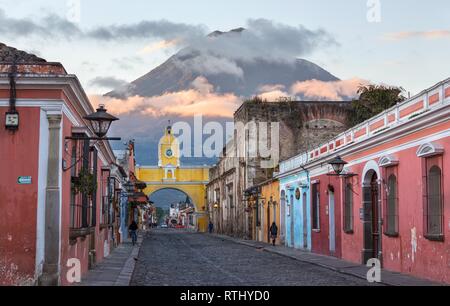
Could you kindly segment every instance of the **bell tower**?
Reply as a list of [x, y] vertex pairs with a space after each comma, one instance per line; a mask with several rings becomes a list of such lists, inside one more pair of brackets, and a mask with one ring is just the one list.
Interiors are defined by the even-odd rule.
[[170, 124], [165, 128], [164, 133], [159, 142], [159, 150], [158, 148], [159, 159], [158, 166], [164, 168], [164, 180], [176, 180], [175, 171], [180, 165], [180, 156], [179, 143], [176, 137], [172, 133], [172, 128]]

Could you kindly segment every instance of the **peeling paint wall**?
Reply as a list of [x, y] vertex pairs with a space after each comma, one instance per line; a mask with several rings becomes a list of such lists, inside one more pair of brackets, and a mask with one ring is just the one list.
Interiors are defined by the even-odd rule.
[[[0, 178], [0, 231], [0, 285], [33, 284], [35, 273], [36, 239], [36, 224], [38, 173], [38, 154], [39, 132], [35, 125], [40, 123], [40, 109], [35, 107], [17, 107], [20, 115], [20, 129], [13, 134], [3, 128], [0, 129], [0, 168], [3, 174]], [[31, 176], [33, 182], [29, 185], [19, 185], [17, 181], [19, 176]], [[4, 118], [7, 107], [0, 107], [0, 117]]]

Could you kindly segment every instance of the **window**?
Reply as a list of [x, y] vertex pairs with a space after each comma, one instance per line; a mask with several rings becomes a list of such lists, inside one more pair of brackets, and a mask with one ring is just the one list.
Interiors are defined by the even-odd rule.
[[312, 219], [313, 217], [312, 224], [313, 230], [320, 230], [320, 202], [319, 183], [318, 185], [317, 183], [312, 185]]
[[393, 172], [396, 170], [392, 167], [386, 169], [388, 179], [387, 180], [385, 188], [385, 204], [386, 202], [385, 209], [385, 234], [389, 236], [397, 236], [399, 231], [398, 226], [398, 191], [397, 176]]
[[345, 183], [344, 194], [344, 210], [343, 212], [344, 216], [343, 220], [344, 228], [344, 232], [349, 234], [353, 233], [353, 193], [352, 186], [351, 182], [346, 181]]
[[443, 235], [442, 222], [443, 217], [442, 210], [442, 171], [438, 166], [434, 165], [429, 168], [427, 179], [427, 192], [428, 190], [427, 199], [427, 235], [437, 237]]
[[[83, 193], [75, 187], [80, 185], [82, 183], [81, 178], [81, 174], [89, 174], [92, 167], [92, 153], [88, 140], [74, 140], [73, 142], [71, 156], [71, 174], [72, 186], [70, 200], [71, 198], [70, 206], [70, 229], [78, 229], [87, 228], [92, 225], [92, 203], [90, 197], [86, 194]], [[85, 134], [74, 134], [73, 136], [85, 137]]]
[[436, 241], [444, 241], [444, 218], [442, 178], [442, 151], [435, 154], [427, 154], [423, 160], [422, 165], [423, 181], [422, 185], [423, 191], [423, 199], [424, 207], [423, 211], [424, 215], [423, 222], [424, 226], [425, 238]]

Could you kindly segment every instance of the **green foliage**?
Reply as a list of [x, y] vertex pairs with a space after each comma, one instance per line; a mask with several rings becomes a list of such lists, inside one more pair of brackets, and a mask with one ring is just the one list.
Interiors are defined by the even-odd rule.
[[163, 208], [159, 207], [156, 207], [156, 212], [157, 222], [159, 223], [166, 214], [166, 213]]
[[349, 125], [354, 126], [365, 121], [391, 107], [407, 99], [402, 94], [404, 88], [398, 87], [390, 87], [382, 85], [369, 85], [367, 86], [360, 86], [357, 93], [360, 95], [358, 100], [353, 100], [351, 103], [351, 113], [349, 119]]
[[97, 183], [94, 175], [91, 173], [86, 169], [82, 169], [77, 177], [72, 178], [72, 187], [75, 192], [76, 193], [80, 193], [85, 194], [89, 196], [92, 196], [95, 192], [97, 188]]
[[244, 103], [248, 102], [259, 103], [267, 102], [267, 99], [263, 99], [259, 96], [255, 96], [250, 99], [245, 100]]

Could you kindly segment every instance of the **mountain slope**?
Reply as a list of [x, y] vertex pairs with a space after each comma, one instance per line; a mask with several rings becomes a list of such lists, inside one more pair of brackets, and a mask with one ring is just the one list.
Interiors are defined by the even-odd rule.
[[[188, 47], [179, 51], [162, 64], [136, 80], [130, 83], [127, 88], [117, 89], [105, 95], [118, 98], [137, 95], [147, 97], [158, 96], [168, 92], [175, 92], [192, 88], [192, 82], [199, 76], [205, 77], [218, 93], [233, 93], [240, 96], [249, 97], [257, 94], [260, 87], [264, 85], [283, 85], [288, 89], [294, 82], [314, 79], [322, 81], [338, 81], [336, 77], [317, 65], [304, 59], [286, 59], [286, 61], [279, 61], [259, 58], [249, 61], [234, 59], [230, 59]], [[213, 32], [208, 36], [219, 36], [232, 32], [232, 36], [237, 34], [245, 29], [236, 29], [225, 33], [219, 31]]]

